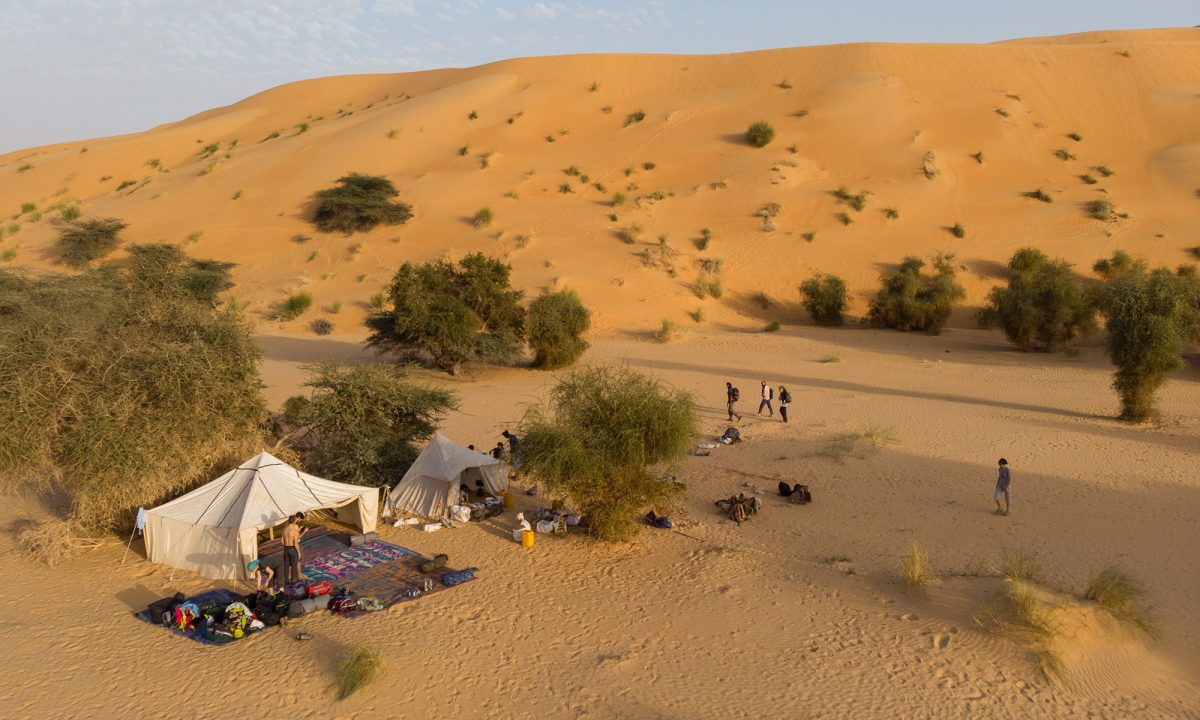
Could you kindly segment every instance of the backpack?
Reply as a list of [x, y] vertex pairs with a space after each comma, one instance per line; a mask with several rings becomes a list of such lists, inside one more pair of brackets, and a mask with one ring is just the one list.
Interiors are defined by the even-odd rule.
[[781, 480], [778, 485], [778, 490], [780, 495], [786, 497], [790, 497], [793, 493], [792, 487], [787, 483]]
[[774, 399], [775, 395], [775, 391], [772, 387], [768, 387], [768, 399]]
[[730, 392], [730, 396], [732, 399], [732, 401], [736, 401], [740, 400], [740, 392], [737, 387], [733, 387]]
[[745, 506], [740, 502], [736, 502], [731, 506], [730, 518], [740, 525], [741, 523], [746, 521], [747, 515]]
[[438, 554], [435, 557], [420, 564], [419, 571], [424, 574], [427, 574], [446, 565], [448, 561], [448, 556], [445, 554]]
[[349, 612], [358, 609], [358, 600], [351, 595], [343, 595], [333, 599], [329, 602], [328, 609], [332, 612], [336, 614]]
[[789, 404], [793, 401], [789, 391], [785, 389], [780, 394], [780, 402], [783, 404]]
[[811, 493], [806, 485], [801, 484], [797, 484], [792, 492], [796, 503], [803, 504], [809, 504], [812, 500]]

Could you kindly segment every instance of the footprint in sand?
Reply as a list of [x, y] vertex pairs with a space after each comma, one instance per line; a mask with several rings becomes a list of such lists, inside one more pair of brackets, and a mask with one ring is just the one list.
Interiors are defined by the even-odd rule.
[[945, 649], [948, 645], [950, 640], [949, 635], [942, 633], [935, 633], [932, 637], [932, 645], [934, 649], [941, 650]]

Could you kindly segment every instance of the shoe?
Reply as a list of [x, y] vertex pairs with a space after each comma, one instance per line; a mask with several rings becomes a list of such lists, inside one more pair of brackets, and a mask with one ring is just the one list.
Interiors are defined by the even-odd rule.
[[313, 637], [312, 635], [304, 632], [299, 632], [295, 637], [296, 640], [301, 641], [311, 640]]

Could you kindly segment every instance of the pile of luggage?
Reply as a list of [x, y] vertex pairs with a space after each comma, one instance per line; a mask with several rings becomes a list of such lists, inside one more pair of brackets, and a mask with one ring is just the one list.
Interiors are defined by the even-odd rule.
[[762, 505], [762, 501], [756, 496], [747, 497], [743, 492], [738, 495], [716, 501], [716, 505], [734, 521], [739, 525], [747, 521], [758, 512]]
[[272, 600], [268, 593], [255, 594], [231, 603], [206, 603], [202, 605], [187, 600], [181, 592], [171, 597], [158, 600], [148, 606], [148, 612], [152, 623], [166, 626], [209, 642], [220, 644], [243, 638], [247, 635], [279, 623], [281, 611], [286, 610], [286, 598]]

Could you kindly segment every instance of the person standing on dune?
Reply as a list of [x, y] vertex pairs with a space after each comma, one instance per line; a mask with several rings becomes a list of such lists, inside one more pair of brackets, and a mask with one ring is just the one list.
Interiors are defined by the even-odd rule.
[[785, 386], [780, 385], [778, 393], [780, 408], [781, 419], [783, 423], [788, 423], [788, 407], [793, 399]]
[[[994, 499], [996, 506], [996, 514], [1008, 515], [1010, 506], [1010, 488], [1011, 476], [1008, 461], [1004, 458], [1000, 458], [998, 462], [999, 467]], [[1000, 498], [1002, 494], [1004, 498], [1004, 505], [1001, 509]]]
[[761, 381], [761, 399], [757, 414], [761, 415], [764, 406], [772, 418], [774, 414], [773, 408], [771, 403], [774, 398], [774, 388], [768, 385], [765, 379]]
[[740, 398], [740, 393], [738, 389], [733, 386], [731, 382], [726, 382], [728, 421], [733, 422], [735, 415], [740, 422], [742, 416], [736, 413], [735, 408], [735, 404]]

